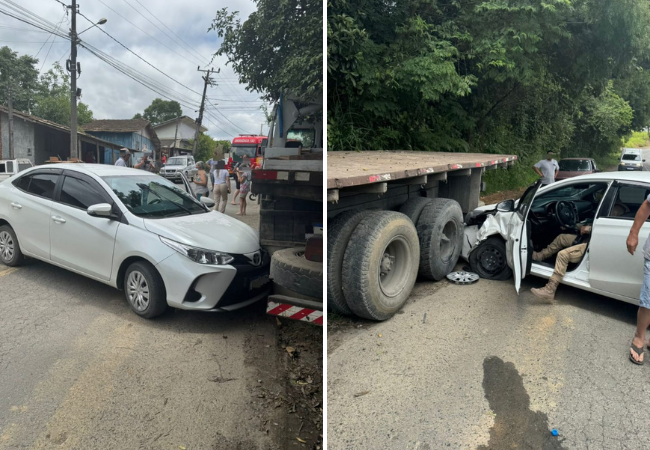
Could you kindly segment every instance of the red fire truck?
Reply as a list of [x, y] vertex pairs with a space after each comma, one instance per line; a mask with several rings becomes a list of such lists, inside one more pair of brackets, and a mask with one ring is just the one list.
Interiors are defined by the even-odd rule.
[[241, 134], [233, 139], [230, 152], [230, 157], [226, 167], [231, 175], [233, 174], [233, 164], [249, 164], [252, 170], [261, 168], [263, 160], [262, 149], [267, 146], [267, 136]]

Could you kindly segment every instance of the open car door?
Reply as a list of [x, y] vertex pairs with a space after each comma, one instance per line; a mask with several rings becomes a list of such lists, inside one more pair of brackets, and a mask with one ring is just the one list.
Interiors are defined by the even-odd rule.
[[530, 241], [530, 228], [527, 221], [531, 206], [537, 192], [541, 185], [541, 179], [527, 189], [521, 198], [508, 224], [507, 234], [506, 249], [507, 262], [509, 266], [513, 271], [516, 290], [518, 294], [521, 284], [521, 280], [529, 273], [533, 249], [529, 247]]

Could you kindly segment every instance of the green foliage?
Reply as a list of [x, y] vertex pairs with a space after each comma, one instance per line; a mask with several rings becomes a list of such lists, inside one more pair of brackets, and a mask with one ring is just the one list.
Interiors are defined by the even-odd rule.
[[320, 99], [323, 91], [322, 53], [322, 11], [323, 5], [321, 0], [255, 0], [257, 8], [243, 24], [238, 17], [238, 12], [231, 13], [225, 8], [218, 11], [209, 30], [214, 30], [223, 40], [215, 55], [226, 55], [235, 72], [239, 75], [239, 81], [247, 85], [248, 90], [259, 92], [269, 101], [276, 101], [282, 92], [298, 94], [303, 100]]
[[[215, 140], [207, 134], [201, 133], [197, 144], [197, 149], [195, 155], [195, 160], [205, 162], [213, 158], [215, 150], [219, 147], [223, 148], [223, 152], [228, 152], [231, 147], [231, 142], [226, 140]], [[190, 147], [194, 145], [194, 140], [190, 140]]]
[[637, 148], [646, 147], [650, 146], [650, 137], [648, 132], [642, 131], [643, 132], [633, 131], [630, 137], [626, 136], [622, 141], [622, 146], [628, 148]]
[[538, 0], [425, 2], [418, 0], [387, 2], [376, 0], [328, 0], [328, 150], [367, 150], [394, 149], [517, 154], [520, 168], [486, 173], [487, 183], [513, 189], [534, 180], [535, 174], [530, 167], [549, 150], [561, 151], [562, 156], [589, 156], [606, 160], [617, 151], [623, 135], [650, 125], [650, 38], [650, 7], [642, 0], [607, 1], [603, 0]]
[[[34, 99], [35, 103], [32, 108], [31, 113], [36, 116], [62, 125], [69, 126], [71, 110], [70, 93], [71, 89], [70, 82], [70, 77], [57, 62], [51, 70], [41, 76]], [[90, 122], [94, 120], [92, 112], [88, 106], [81, 102], [77, 102], [77, 122], [79, 126]]]
[[39, 60], [27, 55], [19, 56], [8, 47], [6, 46], [0, 48], [0, 94], [2, 97], [2, 105], [7, 106], [8, 92], [11, 88], [13, 99], [13, 106], [16, 110], [23, 111], [28, 111], [30, 106], [34, 100], [35, 93], [38, 87], [38, 71], [35, 67]]
[[168, 101], [157, 98], [152, 101], [152, 103], [144, 110], [143, 114], [138, 113], [132, 118], [135, 119], [143, 118], [151, 122], [152, 125], [156, 125], [176, 118], [182, 116], [182, 110], [180, 104], [175, 101]]

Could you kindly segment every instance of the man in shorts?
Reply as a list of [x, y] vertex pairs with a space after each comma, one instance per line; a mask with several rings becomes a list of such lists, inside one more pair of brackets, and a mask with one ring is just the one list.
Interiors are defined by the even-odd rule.
[[[635, 335], [631, 343], [629, 358], [634, 364], [641, 365], [644, 363], [644, 353], [643, 349], [645, 342], [646, 331], [650, 325], [650, 235], [643, 248], [644, 258], [644, 277], [643, 284], [641, 289], [639, 307], [637, 314], [637, 323]], [[643, 203], [636, 214], [635, 218], [626, 242], [628, 251], [633, 256], [638, 244], [638, 235], [641, 228], [646, 221], [650, 216], [650, 194]]]

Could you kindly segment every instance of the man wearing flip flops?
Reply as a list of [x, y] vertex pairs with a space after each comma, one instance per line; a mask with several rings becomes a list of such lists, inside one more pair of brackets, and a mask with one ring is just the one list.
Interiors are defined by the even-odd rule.
[[[641, 366], [644, 362], [644, 348], [646, 332], [650, 324], [650, 235], [643, 248], [645, 262], [644, 265], [644, 280], [640, 295], [639, 309], [637, 315], [637, 325], [635, 334], [631, 345], [629, 357], [632, 362]], [[633, 224], [626, 242], [628, 251], [633, 256], [638, 244], [638, 235], [642, 226], [650, 216], [650, 194], [643, 203], [636, 214]]]

